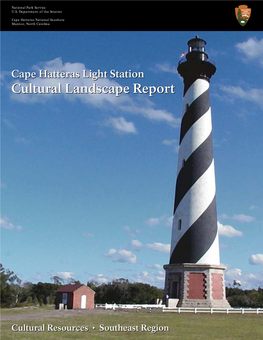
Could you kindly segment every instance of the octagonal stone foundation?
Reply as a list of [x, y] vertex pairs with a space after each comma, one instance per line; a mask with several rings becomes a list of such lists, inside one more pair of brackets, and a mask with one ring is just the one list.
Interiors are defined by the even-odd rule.
[[226, 308], [231, 308], [227, 300], [226, 301], [225, 290], [224, 273], [225, 267], [221, 265], [195, 264], [186, 263], [176, 264], [163, 265], [166, 272], [165, 286], [164, 299], [165, 297], [166, 306], [189, 307]]

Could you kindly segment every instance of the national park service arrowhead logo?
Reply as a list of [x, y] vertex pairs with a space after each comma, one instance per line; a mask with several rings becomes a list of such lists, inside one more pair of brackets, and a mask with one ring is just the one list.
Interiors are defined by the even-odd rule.
[[235, 14], [238, 21], [241, 26], [245, 26], [249, 19], [251, 15], [251, 8], [247, 8], [249, 7], [246, 5], [241, 5], [235, 8]]

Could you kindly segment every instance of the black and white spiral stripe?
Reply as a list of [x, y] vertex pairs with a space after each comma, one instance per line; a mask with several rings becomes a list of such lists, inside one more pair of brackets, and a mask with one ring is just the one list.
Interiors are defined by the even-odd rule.
[[220, 264], [219, 253], [217, 219], [215, 195], [216, 194], [215, 181], [215, 175], [212, 142], [212, 133], [211, 112], [209, 96], [209, 80], [198, 78], [192, 83], [185, 87], [185, 94], [183, 100], [183, 114], [181, 126], [179, 154], [178, 157], [178, 171], [176, 183], [172, 237], [171, 245], [170, 264], [179, 263]]

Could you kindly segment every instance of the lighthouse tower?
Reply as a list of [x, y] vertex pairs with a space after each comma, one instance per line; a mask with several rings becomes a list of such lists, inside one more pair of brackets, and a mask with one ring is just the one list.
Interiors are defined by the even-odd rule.
[[180, 136], [176, 185], [173, 218], [170, 259], [169, 264], [164, 266], [166, 272], [165, 289], [166, 306], [205, 307], [230, 307], [225, 296], [224, 272], [225, 267], [220, 264], [216, 204], [215, 174], [212, 141], [212, 133], [211, 110], [209, 96], [210, 79], [217, 69], [208, 59], [205, 49], [206, 41], [197, 37], [188, 41], [188, 52], [185, 59], [181, 60], [178, 65], [178, 73], [183, 77], [184, 83], [183, 108]]

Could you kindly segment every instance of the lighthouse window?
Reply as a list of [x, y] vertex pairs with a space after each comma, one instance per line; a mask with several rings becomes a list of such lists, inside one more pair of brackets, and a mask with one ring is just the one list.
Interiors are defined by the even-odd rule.
[[181, 230], [182, 226], [182, 221], [180, 218], [178, 221], [178, 230]]

